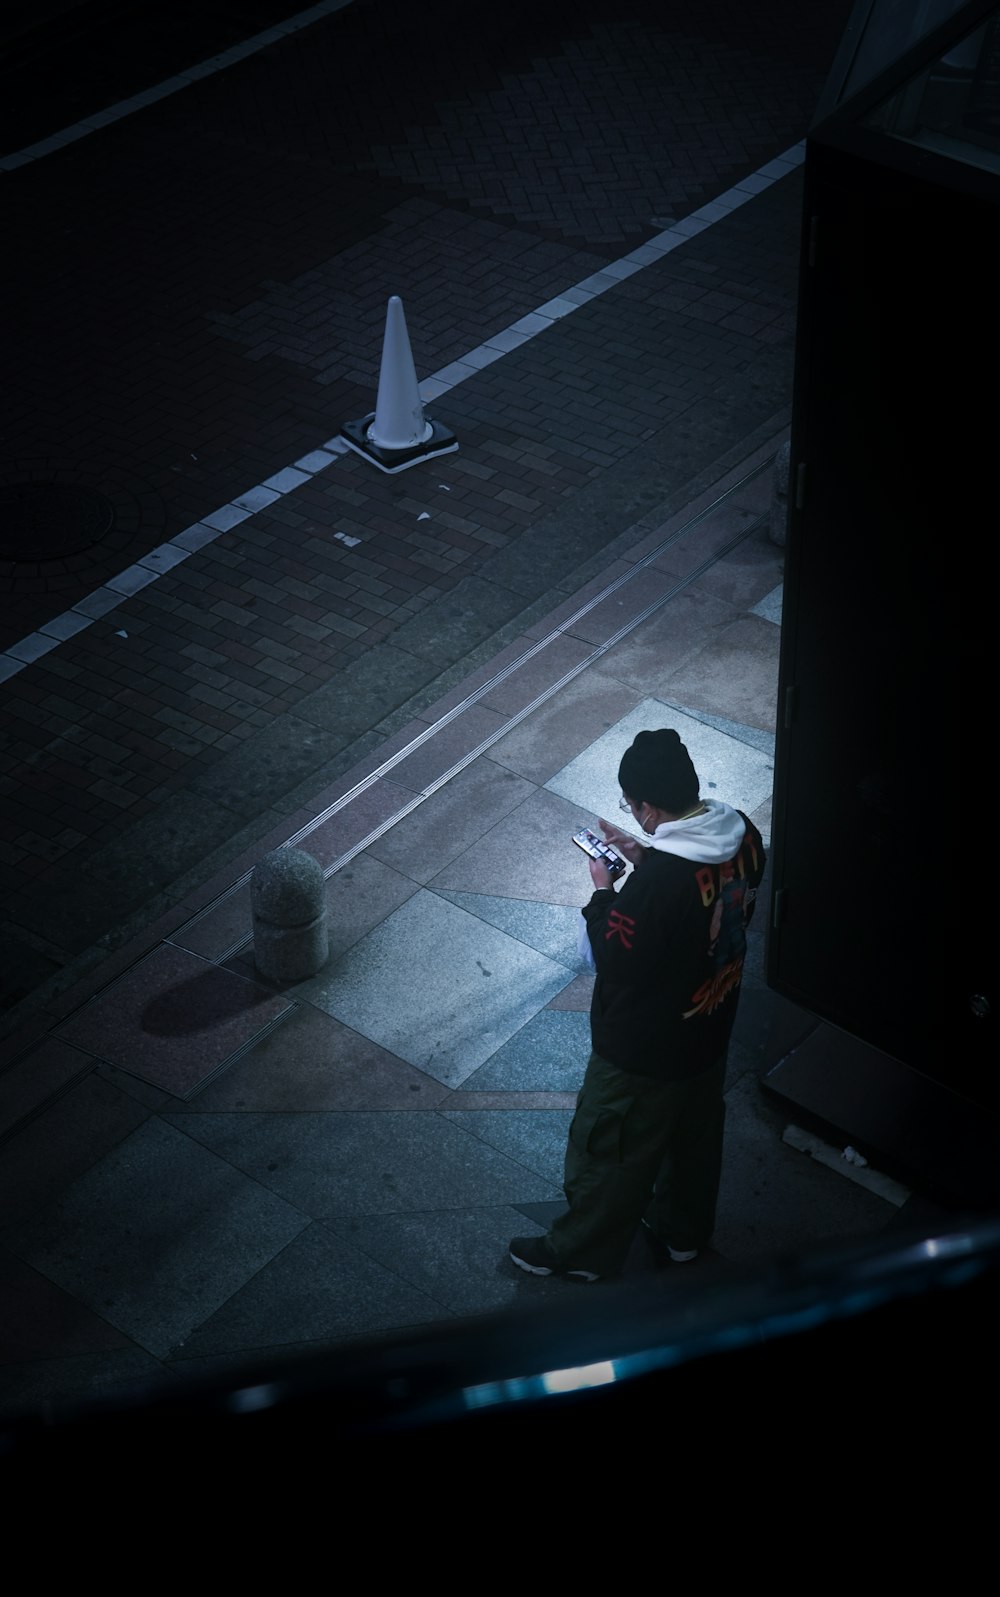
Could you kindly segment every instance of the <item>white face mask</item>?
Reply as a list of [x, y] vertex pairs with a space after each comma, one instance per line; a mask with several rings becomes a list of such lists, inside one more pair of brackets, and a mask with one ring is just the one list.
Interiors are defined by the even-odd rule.
[[[632, 809], [631, 802], [623, 795], [619, 801], [619, 807], [624, 813], [633, 814]], [[645, 833], [646, 830], [642, 816], [642, 811], [649, 806], [645, 803], [641, 803], [638, 815], [633, 816], [636, 822]]]

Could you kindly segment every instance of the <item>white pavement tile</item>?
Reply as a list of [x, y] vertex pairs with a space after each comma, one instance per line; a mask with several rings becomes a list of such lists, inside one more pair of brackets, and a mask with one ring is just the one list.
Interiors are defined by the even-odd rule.
[[565, 297], [558, 297], [550, 300], [538, 307], [538, 314], [553, 319], [558, 319], [572, 312], [578, 307], [573, 301]]
[[[475, 374], [477, 368], [466, 359], [452, 362], [435, 372], [430, 380], [447, 387], [449, 389], [466, 380]], [[443, 386], [440, 391], [446, 391]]]
[[171, 569], [189, 557], [192, 551], [168, 543], [155, 549], [148, 554], [140, 558], [138, 564], [158, 574]]
[[435, 893], [558, 963], [571, 968], [583, 968], [578, 951], [577, 936], [580, 915], [577, 906], [510, 898], [468, 891], [443, 890], [435, 883]]
[[750, 613], [779, 625], [782, 618], [783, 584], [779, 585], [762, 598], [757, 604], [753, 606]]
[[699, 220], [707, 224], [724, 219], [733, 207], [717, 199], [697, 209], [692, 215], [692, 220]]
[[137, 563], [110, 579], [106, 586], [124, 596], [132, 595], [157, 579], [157, 573]]
[[258, 486], [238, 496], [233, 502], [242, 508], [255, 512], [266, 508], [280, 499], [281, 493], [274, 489], [261, 486]]
[[174, 545], [192, 552], [200, 549], [217, 538], [221, 529], [207, 526], [203, 523], [197, 523], [185, 529], [170, 541]]
[[495, 348], [505, 353], [517, 348], [529, 341], [530, 335], [523, 332], [516, 332], [511, 328], [507, 328], [491, 336], [486, 342], [486, 347]]
[[323, 470], [334, 462], [336, 455], [333, 451], [328, 451], [324, 449], [317, 449], [294, 462], [294, 468], [311, 474], [315, 474]]
[[756, 197], [756, 193], [741, 185], [733, 188], [717, 198], [716, 203], [728, 214]]
[[307, 473], [296, 471], [294, 467], [287, 467], [265, 480], [262, 486], [266, 489], [276, 490], [279, 494], [285, 494], [309, 481]]
[[121, 604], [124, 596], [106, 587], [102, 587], [89, 594], [72, 606], [73, 611], [91, 619], [96, 619], [110, 612]]
[[40, 658], [56, 647], [58, 639], [36, 632], [10, 646], [6, 653], [23, 663], [31, 663]]
[[463, 358], [465, 364], [469, 365], [476, 369], [484, 368], [502, 357], [503, 351], [491, 347], [487, 344], [484, 344], [466, 354]]
[[753, 195], [764, 191], [771, 186], [772, 180], [758, 173], [754, 173], [749, 175], [733, 187], [737, 191], [746, 191]]
[[646, 699], [545, 783], [547, 789], [593, 812], [628, 827], [627, 819], [619, 817], [618, 802], [622, 793], [616, 777], [623, 753], [640, 730], [673, 727], [688, 750], [700, 778], [702, 798], [716, 798], [749, 813], [771, 796], [773, 785], [773, 756], [656, 699]]
[[759, 170], [759, 175], [776, 180], [780, 179], [801, 166], [804, 158], [804, 146], [798, 145], [791, 148], [763, 165]]
[[92, 624], [94, 618], [71, 610], [63, 613], [42, 625], [39, 630], [44, 634], [61, 641], [73, 636]]
[[652, 264], [662, 259], [664, 255], [677, 248], [683, 240], [668, 233], [649, 241], [630, 253], [626, 258], [640, 266]]
[[530, 312], [512, 324], [510, 330], [516, 332], [521, 332], [531, 335], [547, 330], [552, 324], [552, 318], [535, 312]]
[[550, 959], [423, 888], [339, 959], [329, 974], [315, 978], [309, 988], [308, 1001], [449, 1087], [459, 1085], [574, 978], [574, 971]]
[[577, 290], [590, 290], [593, 295], [597, 295], [616, 285], [618, 279], [612, 275], [609, 269], [603, 269], [581, 280], [576, 286]]
[[252, 512], [241, 509], [234, 504], [227, 504], [203, 517], [204, 524], [218, 531], [226, 531], [248, 519]]
[[603, 274], [608, 276], [617, 281], [622, 281], [635, 274], [641, 269], [641, 264], [634, 261], [627, 256], [619, 260], [611, 263], [603, 269]]

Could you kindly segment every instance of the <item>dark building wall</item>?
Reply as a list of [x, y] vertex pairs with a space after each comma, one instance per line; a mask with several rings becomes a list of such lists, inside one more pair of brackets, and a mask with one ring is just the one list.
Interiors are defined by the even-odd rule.
[[807, 158], [776, 771], [774, 853], [776, 920], [769, 937], [768, 978], [778, 990], [855, 1035], [984, 1105], [1000, 1107], [995, 1077], [995, 1022], [983, 1017], [975, 996], [994, 994], [996, 918], [992, 901], [995, 707], [993, 546], [997, 529], [997, 184], [987, 173], [957, 180], [956, 165], [901, 148], [876, 161], [850, 137], [810, 141]]

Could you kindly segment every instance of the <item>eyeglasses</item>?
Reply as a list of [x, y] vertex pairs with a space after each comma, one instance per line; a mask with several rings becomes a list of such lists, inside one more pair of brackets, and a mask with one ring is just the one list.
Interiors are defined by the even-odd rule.
[[621, 811], [631, 814], [631, 802], [623, 795], [619, 800], [619, 804], [618, 806]]

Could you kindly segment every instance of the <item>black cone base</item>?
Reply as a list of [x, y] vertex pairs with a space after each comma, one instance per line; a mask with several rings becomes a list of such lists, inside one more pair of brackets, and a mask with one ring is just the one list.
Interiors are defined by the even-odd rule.
[[436, 456], [456, 451], [459, 446], [454, 434], [429, 418], [424, 419], [432, 430], [429, 438], [424, 442], [400, 449], [390, 449], [374, 444], [367, 436], [367, 431], [374, 420], [375, 411], [360, 420], [344, 423], [339, 435], [348, 446], [384, 472], [391, 474], [399, 472]]

